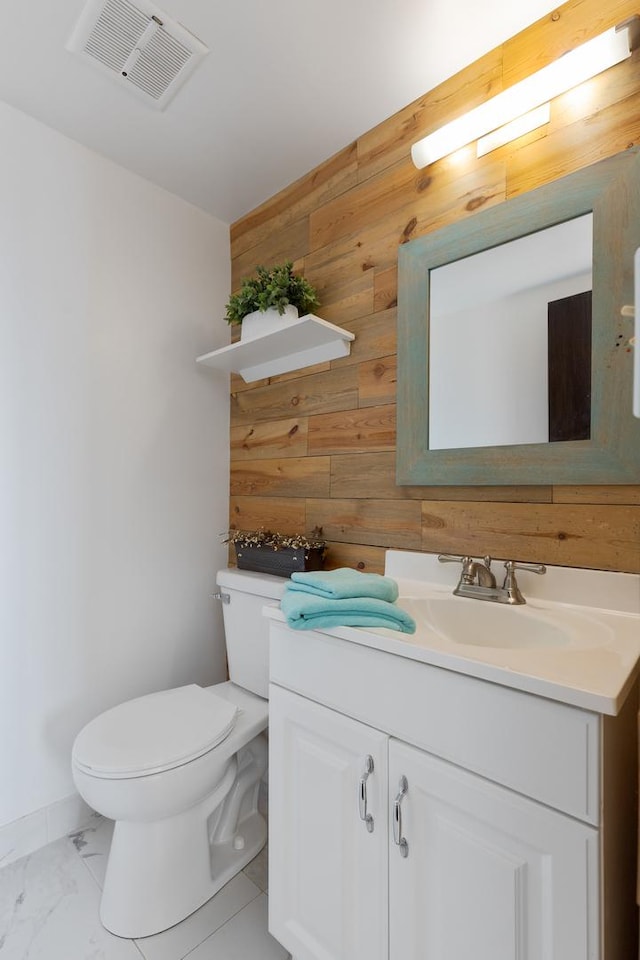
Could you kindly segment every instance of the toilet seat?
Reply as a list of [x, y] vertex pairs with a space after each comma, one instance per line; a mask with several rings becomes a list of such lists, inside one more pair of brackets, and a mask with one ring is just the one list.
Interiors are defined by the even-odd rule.
[[192, 684], [147, 695], [121, 704], [101, 714], [84, 727], [76, 739], [73, 749], [73, 763], [88, 774], [101, 779], [121, 779], [148, 776], [178, 767], [207, 753], [224, 740], [234, 727], [238, 712], [237, 705], [197, 685]]

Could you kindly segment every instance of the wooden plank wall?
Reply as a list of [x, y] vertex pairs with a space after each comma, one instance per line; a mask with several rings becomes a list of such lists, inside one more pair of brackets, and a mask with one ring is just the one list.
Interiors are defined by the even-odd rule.
[[524, 560], [625, 571], [640, 571], [640, 486], [398, 487], [395, 482], [396, 306], [398, 245], [620, 151], [640, 141], [640, 53], [554, 102], [550, 125], [477, 160], [472, 148], [418, 172], [410, 161], [410, 146], [416, 139], [556, 58], [562, 51], [637, 13], [637, 0], [572, 0], [374, 129], [232, 226], [231, 245], [234, 287], [257, 266], [291, 259], [318, 289], [322, 305], [317, 314], [357, 334], [350, 357], [248, 385], [234, 375], [231, 384], [231, 446], [230, 527], [251, 529], [263, 526], [285, 532], [318, 530], [330, 542], [329, 567], [347, 565], [380, 573], [387, 547], [500, 556]]

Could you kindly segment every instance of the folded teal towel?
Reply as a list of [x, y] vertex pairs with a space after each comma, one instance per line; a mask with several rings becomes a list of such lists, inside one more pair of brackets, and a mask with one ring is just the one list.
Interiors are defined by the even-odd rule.
[[295, 572], [291, 574], [291, 581], [287, 588], [293, 591], [299, 591], [330, 599], [340, 599], [362, 597], [371, 597], [383, 601], [394, 602], [398, 596], [398, 587], [394, 580], [377, 574], [365, 573], [349, 568], [341, 568], [329, 571]]
[[416, 628], [414, 619], [396, 604], [369, 597], [331, 599], [315, 596], [291, 589], [293, 584], [288, 584], [281, 602], [281, 608], [290, 627], [297, 630], [306, 630], [328, 628], [339, 626], [356, 626], [385, 627], [405, 633], [414, 633]]

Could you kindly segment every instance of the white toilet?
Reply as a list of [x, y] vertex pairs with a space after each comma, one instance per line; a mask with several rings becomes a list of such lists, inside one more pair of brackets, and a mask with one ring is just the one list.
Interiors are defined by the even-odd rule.
[[223, 595], [223, 608], [230, 681], [206, 688], [190, 685], [155, 693], [118, 705], [95, 718], [77, 735], [72, 752], [73, 777], [79, 793], [93, 809], [116, 822], [108, 862], [100, 913], [103, 925], [117, 936], [137, 938], [154, 934], [178, 923], [204, 903], [259, 852], [266, 840], [266, 826], [257, 806], [259, 785], [267, 765], [268, 623], [260, 613], [265, 603], [281, 599], [285, 581], [278, 577], [226, 569], [218, 573], [217, 582]]

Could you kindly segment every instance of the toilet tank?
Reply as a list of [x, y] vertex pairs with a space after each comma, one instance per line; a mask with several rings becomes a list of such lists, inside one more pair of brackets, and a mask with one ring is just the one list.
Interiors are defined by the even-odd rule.
[[234, 569], [219, 570], [216, 579], [221, 593], [229, 595], [229, 602], [223, 602], [224, 627], [230, 680], [239, 686], [264, 698], [268, 698], [269, 666], [269, 622], [262, 614], [262, 609], [265, 604], [278, 602], [282, 597], [287, 580], [275, 576]]

